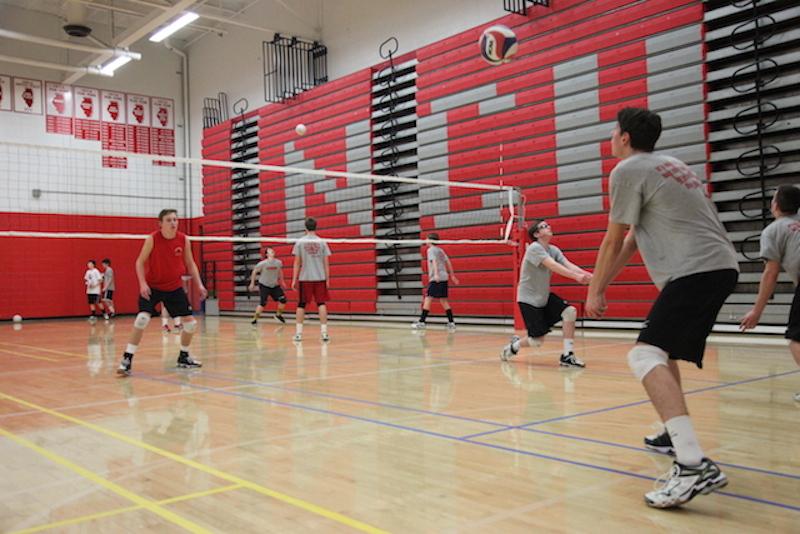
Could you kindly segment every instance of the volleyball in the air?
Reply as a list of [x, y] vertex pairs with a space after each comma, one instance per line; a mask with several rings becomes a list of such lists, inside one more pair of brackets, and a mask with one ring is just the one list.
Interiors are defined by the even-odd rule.
[[17, 314], [13, 316], [12, 320], [16, 323], [22, 322], [22, 316], [18, 314]]
[[492, 65], [499, 65], [509, 62], [517, 52], [518, 48], [518, 42], [515, 34], [509, 27], [502, 25], [495, 25], [486, 29], [482, 34], [479, 43], [481, 56], [487, 62]]
[[296, 125], [295, 130], [296, 134], [301, 136], [306, 134], [307, 130], [306, 126], [305, 125], [301, 123]]

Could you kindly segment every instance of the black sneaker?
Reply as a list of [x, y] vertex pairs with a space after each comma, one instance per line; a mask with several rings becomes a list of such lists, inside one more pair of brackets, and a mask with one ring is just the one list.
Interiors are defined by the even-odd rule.
[[647, 505], [656, 508], [674, 508], [686, 503], [699, 494], [708, 494], [727, 485], [728, 481], [727, 477], [713, 461], [704, 457], [698, 466], [688, 466], [675, 462], [667, 474], [656, 481], [657, 486], [655, 490], [645, 494], [644, 498]]
[[128, 353], [124, 353], [120, 364], [117, 370], [117, 374], [121, 376], [129, 376], [131, 372], [132, 361], [133, 355]]
[[645, 447], [651, 450], [670, 455], [675, 455], [675, 450], [668, 433], [665, 429], [663, 432], [657, 435], [646, 436], [644, 439], [644, 443]]
[[279, 314], [275, 314], [275, 319], [284, 324], [286, 323], [286, 321], [282, 314], [278, 313]]
[[202, 367], [202, 362], [196, 361], [190, 356], [188, 352], [181, 351], [178, 358], [177, 363], [177, 368], [198, 368]]
[[562, 354], [560, 357], [560, 366], [564, 367], [583, 368], [585, 367], [585, 363], [582, 360], [578, 359], [572, 351], [568, 353]]
[[257, 324], [257, 320], [253, 319], [255, 320], [252, 320], [250, 324], [253, 326], [256, 326]]

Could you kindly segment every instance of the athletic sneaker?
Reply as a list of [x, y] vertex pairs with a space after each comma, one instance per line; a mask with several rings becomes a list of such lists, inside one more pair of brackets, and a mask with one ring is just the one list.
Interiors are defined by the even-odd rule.
[[202, 367], [202, 362], [194, 360], [187, 351], [180, 351], [177, 363], [177, 368], [198, 368]]
[[330, 340], [330, 338], [327, 333], [323, 333], [322, 335], [321, 333], [321, 341], [324, 342], [329, 342]]
[[257, 326], [257, 320], [254, 319], [249, 323], [253, 326]]
[[447, 326], [447, 330], [450, 332], [455, 332], [456, 330], [456, 324], [453, 322], [448, 322]]
[[132, 361], [133, 356], [128, 353], [124, 353], [120, 364], [117, 370], [117, 374], [122, 376], [126, 376], [130, 375], [131, 371]]
[[793, 398], [794, 398], [794, 401], [799, 402], [800, 402], [800, 392], [798, 393], [796, 393]]
[[412, 323], [411, 327], [415, 330], [422, 330], [426, 329], [426, 323], [423, 321], [417, 321]]
[[686, 503], [699, 494], [708, 494], [727, 485], [728, 481], [726, 476], [714, 462], [708, 458], [704, 458], [698, 466], [690, 467], [674, 462], [669, 472], [659, 479], [656, 484], [662, 483], [660, 487], [651, 492], [646, 493], [644, 497], [647, 505], [656, 508], [674, 508]]
[[274, 316], [276, 320], [284, 324], [286, 323], [286, 321], [282, 314], [278, 313]]
[[165, 334], [167, 334], [171, 332], [171, 330], [169, 326], [167, 325], [163, 325], [162, 329], [162, 333]]
[[675, 450], [668, 432], [665, 429], [661, 434], [646, 436], [644, 439], [644, 444], [646, 448], [665, 454], [674, 455], [675, 454]]
[[513, 345], [517, 343], [520, 339], [518, 335], [513, 335], [510, 340], [510, 343], [504, 346], [501, 352], [501, 360], [506, 361], [510, 360], [514, 356], [519, 352], [513, 349]]
[[565, 367], [569, 367], [584, 368], [585, 364], [582, 360], [578, 359], [572, 351], [568, 353], [562, 354], [560, 358], [560, 366]]
[[96, 316], [92, 315], [90, 315], [87, 320], [91, 323], [96, 322], [97, 319]]
[[107, 321], [110, 319], [110, 318], [108, 314], [109, 313], [104, 313], [103, 316], [104, 320]]
[[302, 340], [302, 335], [298, 333], [294, 335], [293, 340], [295, 342], [301, 342]]

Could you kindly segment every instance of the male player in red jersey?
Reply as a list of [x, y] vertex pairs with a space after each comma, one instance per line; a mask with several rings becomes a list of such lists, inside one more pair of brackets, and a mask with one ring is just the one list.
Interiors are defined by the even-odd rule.
[[136, 261], [135, 266], [140, 289], [139, 312], [134, 322], [134, 328], [117, 372], [120, 375], [130, 375], [133, 357], [142, 338], [144, 330], [154, 314], [156, 306], [160, 301], [172, 317], [183, 318], [184, 329], [181, 335], [181, 345], [177, 363], [179, 368], [197, 368], [202, 366], [201, 362], [194, 360], [189, 354], [189, 346], [197, 324], [192, 315], [191, 307], [186, 293], [183, 288], [181, 276], [184, 272], [188, 272], [196, 284], [203, 298], [207, 298], [207, 292], [201, 280], [197, 266], [192, 255], [190, 242], [187, 236], [178, 230], [177, 210], [164, 208], [159, 214], [159, 230], [148, 236]]

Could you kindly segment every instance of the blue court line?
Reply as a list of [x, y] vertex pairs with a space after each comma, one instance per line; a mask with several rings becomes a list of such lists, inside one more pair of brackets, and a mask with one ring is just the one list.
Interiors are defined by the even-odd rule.
[[[426, 430], [364, 417], [337, 412], [330, 410], [275, 400], [248, 394], [230, 391], [178, 381], [165, 379], [138, 373], [134, 376], [148, 380], [193, 388], [205, 391], [234, 397], [245, 398], [259, 402], [331, 415], [358, 421], [440, 438], [448, 440], [516, 453], [575, 466], [646, 480], [654, 481], [656, 478], [637, 473], [559, 457], [465, 438]], [[721, 495], [800, 512], [800, 506], [793, 505], [729, 492], [716, 491]]]
[[[644, 404], [650, 403], [650, 399], [644, 399], [639, 401], [598, 409], [557, 417], [536, 421], [520, 425], [510, 426], [505, 429], [500, 429], [462, 436], [464, 439], [471, 439], [475, 438], [515, 429], [525, 429], [532, 426], [536, 426], [580, 417], [613, 411]], [[746, 384], [790, 375], [800, 373], [800, 368], [795, 370], [732, 382], [686, 391], [683, 395], [689, 395]]]
[[[516, 427], [493, 421], [422, 409], [415, 408], [351, 397], [305, 390], [300, 388], [282, 386], [274, 384], [242, 379], [221, 373], [209, 372], [203, 372], [203, 376], [228, 381], [239, 384], [284, 391], [294, 392], [307, 395], [384, 408], [463, 421], [497, 427], [501, 427], [505, 430], [512, 429]], [[663, 456], [663, 454], [643, 447], [638, 447], [567, 434], [540, 430], [532, 428], [522, 428], [524, 431], [543, 434], [561, 438], [581, 441]], [[800, 480], [800, 475], [795, 475], [737, 464], [717, 462], [719, 465], [742, 470], [757, 472], [763, 474]]]

